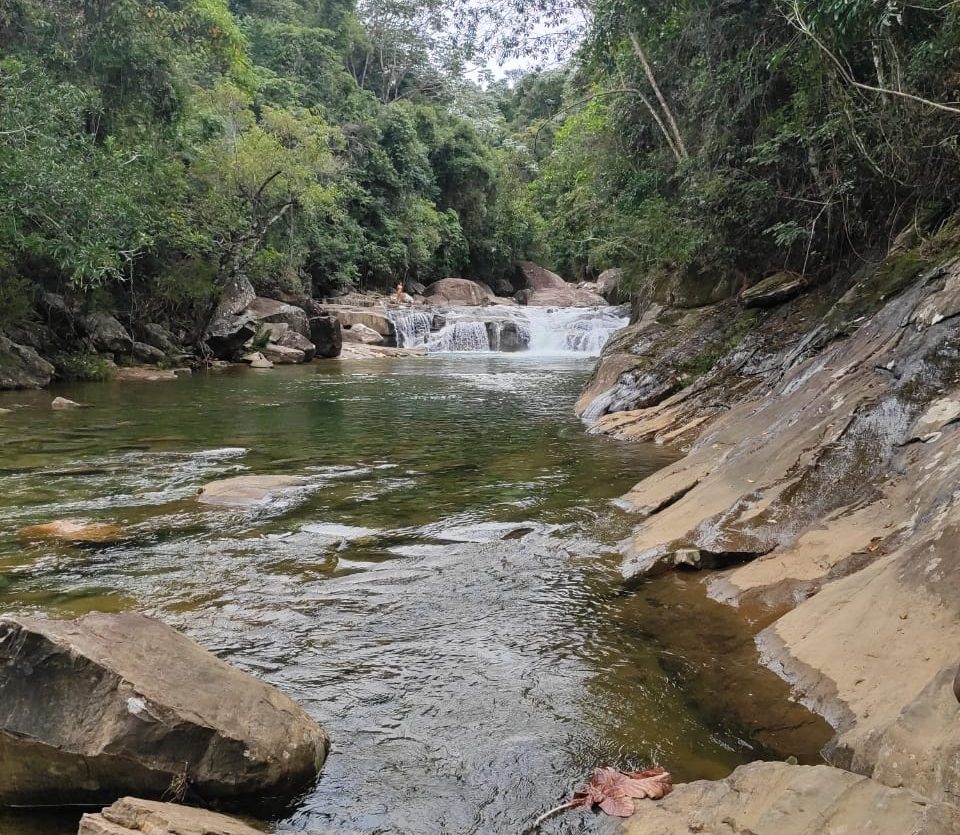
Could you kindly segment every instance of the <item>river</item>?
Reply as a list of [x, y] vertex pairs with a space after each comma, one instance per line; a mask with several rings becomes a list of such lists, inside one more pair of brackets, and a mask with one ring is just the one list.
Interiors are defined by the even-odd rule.
[[[49, 392], [0, 394], [0, 444], [0, 603], [5, 611], [39, 611], [67, 615], [134, 608], [159, 616], [231, 663], [273, 683], [300, 702], [330, 733], [334, 746], [319, 784], [275, 824], [283, 833], [515, 833], [584, 782], [596, 765], [666, 766], [678, 780], [723, 776], [737, 764], [762, 756], [795, 755], [812, 762], [826, 729], [786, 700], [786, 687], [756, 664], [750, 637], [733, 614], [706, 601], [689, 574], [624, 590], [615, 546], [630, 523], [609, 501], [671, 459], [661, 447], [625, 444], [586, 434], [571, 409], [592, 362], [585, 358], [486, 354], [311, 364], [263, 372], [235, 369], [194, 375], [175, 382], [60, 386], [55, 393], [86, 403], [89, 408], [52, 413]], [[306, 477], [307, 488], [250, 510], [234, 512], [199, 506], [192, 497], [207, 480], [242, 473], [285, 473]], [[84, 548], [19, 542], [17, 528], [68, 516], [118, 521], [127, 535], [121, 544]], [[75, 821], [31, 811], [0, 817], [4, 835], [57, 835], [75, 832]], [[543, 833], [609, 831], [611, 822], [577, 811], [544, 825]]]

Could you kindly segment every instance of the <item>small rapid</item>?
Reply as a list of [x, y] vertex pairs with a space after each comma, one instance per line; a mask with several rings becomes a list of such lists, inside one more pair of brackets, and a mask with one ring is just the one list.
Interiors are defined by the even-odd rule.
[[440, 315], [410, 310], [388, 311], [387, 316], [394, 325], [397, 348], [425, 347], [429, 353], [524, 352], [537, 356], [598, 356], [611, 335], [629, 322], [625, 310], [617, 307], [567, 308], [527, 307], [521, 309], [461, 307], [446, 309]]

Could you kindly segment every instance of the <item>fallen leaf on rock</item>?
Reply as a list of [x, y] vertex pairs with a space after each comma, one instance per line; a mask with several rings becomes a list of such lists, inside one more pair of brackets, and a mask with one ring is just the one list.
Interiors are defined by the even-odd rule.
[[634, 799], [659, 799], [670, 793], [673, 787], [670, 774], [662, 768], [654, 768], [637, 772], [623, 772], [609, 767], [597, 768], [583, 791], [575, 793], [570, 801], [546, 812], [536, 820], [529, 831], [535, 830], [541, 823], [554, 814], [567, 809], [598, 806], [606, 813], [612, 816], [627, 817], [634, 812]]

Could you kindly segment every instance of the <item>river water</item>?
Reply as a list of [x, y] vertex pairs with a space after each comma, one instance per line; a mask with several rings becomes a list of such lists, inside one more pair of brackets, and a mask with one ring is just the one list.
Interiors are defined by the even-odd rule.
[[[286, 691], [329, 730], [334, 746], [319, 783], [274, 824], [283, 833], [515, 833], [582, 784], [597, 764], [636, 768], [661, 763], [679, 779], [722, 776], [742, 761], [792, 754], [811, 762], [827, 729], [787, 699], [786, 689], [773, 675], [756, 667], [751, 639], [732, 612], [704, 601], [694, 577], [678, 576], [628, 590], [621, 587], [615, 546], [630, 524], [609, 501], [670, 459], [663, 449], [586, 435], [571, 410], [591, 364], [584, 358], [486, 354], [312, 364], [263, 372], [241, 369], [196, 375], [176, 382], [75, 385], [49, 392], [0, 394], [0, 450], [0, 604], [4, 611], [39, 611], [65, 615], [133, 608], [156, 614], [220, 656]], [[195, 491], [212, 479], [243, 473], [284, 473], [306, 477], [308, 487], [246, 511], [218, 510], [196, 504]], [[76, 517], [117, 521], [127, 534], [122, 544], [85, 548], [19, 542], [14, 531], [29, 524]], [[57, 835], [75, 832], [75, 817], [0, 814], [3, 835]], [[577, 811], [546, 824], [543, 833], [611, 831], [612, 821]], [[53, 393], [79, 400], [90, 408], [57, 413], [48, 409]]]

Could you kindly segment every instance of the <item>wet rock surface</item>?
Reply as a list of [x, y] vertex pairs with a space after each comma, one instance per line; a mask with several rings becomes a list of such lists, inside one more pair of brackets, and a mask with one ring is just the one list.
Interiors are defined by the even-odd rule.
[[85, 814], [81, 820], [78, 835], [132, 835], [137, 832], [143, 835], [263, 835], [264, 829], [254, 827], [234, 818], [206, 810], [174, 804], [129, 797], [124, 797], [97, 814]]
[[874, 835], [906, 835], [910, 833], [953, 835], [960, 832], [960, 820], [954, 807], [944, 803], [932, 802], [909, 790], [891, 788], [855, 774], [826, 766], [801, 766], [769, 762], [743, 765], [722, 781], [700, 781], [677, 786], [672, 794], [659, 801], [637, 803], [637, 812], [623, 824], [622, 835], [690, 835], [694, 833], [740, 833], [754, 835], [824, 835], [828, 833], [870, 833]]
[[830, 762], [889, 786], [911, 788], [934, 802], [957, 803], [960, 707], [952, 692], [960, 634], [960, 563], [954, 545], [960, 532], [960, 507], [954, 487], [960, 477], [960, 319], [960, 268], [939, 243], [924, 268], [904, 279], [888, 263], [765, 310], [746, 310], [728, 301], [691, 312], [650, 305], [609, 347], [578, 407], [597, 433], [685, 446], [687, 456], [634, 487], [622, 500], [640, 523], [623, 547], [623, 574], [629, 579], [680, 569], [725, 568], [704, 578], [711, 597], [732, 605], [764, 607], [773, 622], [757, 638], [765, 663], [793, 684], [799, 698], [826, 718], [837, 733], [825, 751]]
[[461, 305], [478, 306], [490, 302], [494, 298], [492, 290], [488, 287], [477, 282], [459, 278], [445, 278], [433, 283], [426, 288], [423, 295], [434, 304]]
[[291, 700], [270, 686], [226, 664], [162, 622], [133, 613], [117, 615], [95, 614], [73, 621], [26, 617], [0, 619], [0, 801], [5, 805], [47, 805], [109, 802], [125, 793], [157, 799], [170, 791], [210, 803], [245, 805], [289, 798], [313, 782], [329, 748], [326, 733]]

